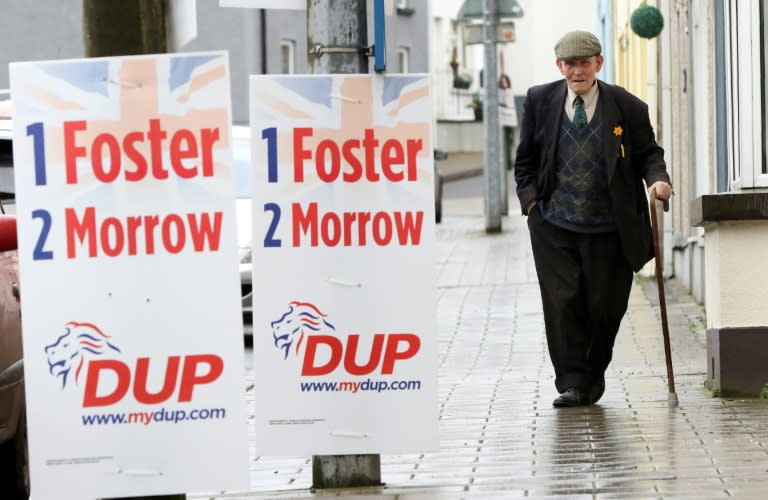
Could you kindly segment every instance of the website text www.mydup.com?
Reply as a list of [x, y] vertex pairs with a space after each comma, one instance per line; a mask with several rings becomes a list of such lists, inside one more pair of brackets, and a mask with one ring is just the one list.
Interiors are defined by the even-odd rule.
[[89, 426], [112, 425], [148, 425], [158, 423], [168, 423], [175, 424], [186, 421], [215, 420], [226, 418], [226, 408], [198, 408], [189, 410], [177, 409], [168, 409], [162, 408], [148, 411], [97, 413], [86, 414], [81, 416], [83, 426]]
[[301, 392], [347, 392], [355, 394], [362, 392], [408, 391], [421, 390], [421, 380], [399, 380], [393, 381], [367, 379], [363, 381], [318, 382], [300, 382]]

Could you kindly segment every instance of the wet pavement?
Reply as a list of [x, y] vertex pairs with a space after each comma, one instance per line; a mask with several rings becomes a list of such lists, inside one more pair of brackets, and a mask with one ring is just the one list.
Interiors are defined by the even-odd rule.
[[[477, 213], [478, 200], [453, 201], [437, 231], [440, 434], [440, 450], [432, 453], [381, 456], [382, 487], [311, 493], [311, 457], [282, 458], [250, 456], [251, 490], [221, 494], [190, 494], [188, 498], [228, 499], [341, 497], [349, 499], [416, 499], [597, 498], [768, 498], [768, 399], [716, 399], [704, 385], [707, 364], [704, 311], [674, 279], [666, 285], [678, 407], [670, 405], [655, 281], [637, 276], [631, 294], [629, 310], [621, 326], [604, 396], [596, 406], [554, 409], [550, 403], [557, 395], [545, 344], [543, 319], [525, 219], [516, 214], [504, 218], [502, 234], [485, 235], [483, 215]], [[249, 411], [255, 411], [255, 401], [248, 390]]]

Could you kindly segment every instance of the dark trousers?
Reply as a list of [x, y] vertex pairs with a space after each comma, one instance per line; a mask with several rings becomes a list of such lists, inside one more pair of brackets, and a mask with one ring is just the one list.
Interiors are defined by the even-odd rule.
[[549, 354], [555, 370], [557, 391], [562, 392], [571, 387], [588, 388], [593, 385], [604, 385], [604, 373], [610, 363], [615, 339], [622, 318], [626, 310], [633, 277], [632, 269], [623, 254], [618, 233], [580, 233], [566, 230], [545, 221], [538, 207], [533, 207], [528, 219], [533, 254], [541, 292]]

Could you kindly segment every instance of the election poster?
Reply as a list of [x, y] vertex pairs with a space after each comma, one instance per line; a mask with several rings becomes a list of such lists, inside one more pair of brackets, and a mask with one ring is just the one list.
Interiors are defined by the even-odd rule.
[[225, 52], [215, 52], [14, 63], [9, 68], [14, 109], [14, 152], [25, 378], [32, 496], [37, 500], [129, 497], [248, 487], [247, 429], [233, 173], [230, 145], [231, 113], [228, 58]]
[[427, 451], [438, 448], [435, 225], [430, 83], [428, 75], [251, 76], [250, 87], [254, 195], [253, 206], [253, 346], [256, 376], [256, 452], [264, 455], [392, 453]]

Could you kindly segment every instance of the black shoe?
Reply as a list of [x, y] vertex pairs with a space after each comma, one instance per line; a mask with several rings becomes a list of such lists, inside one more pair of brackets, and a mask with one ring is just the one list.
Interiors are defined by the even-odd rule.
[[553, 406], [558, 407], [567, 407], [580, 406], [590, 404], [590, 399], [588, 394], [581, 389], [573, 387], [563, 392], [553, 402]]
[[600, 400], [604, 393], [605, 388], [604, 384], [596, 384], [591, 386], [589, 396], [589, 402], [592, 404], [596, 403]]

